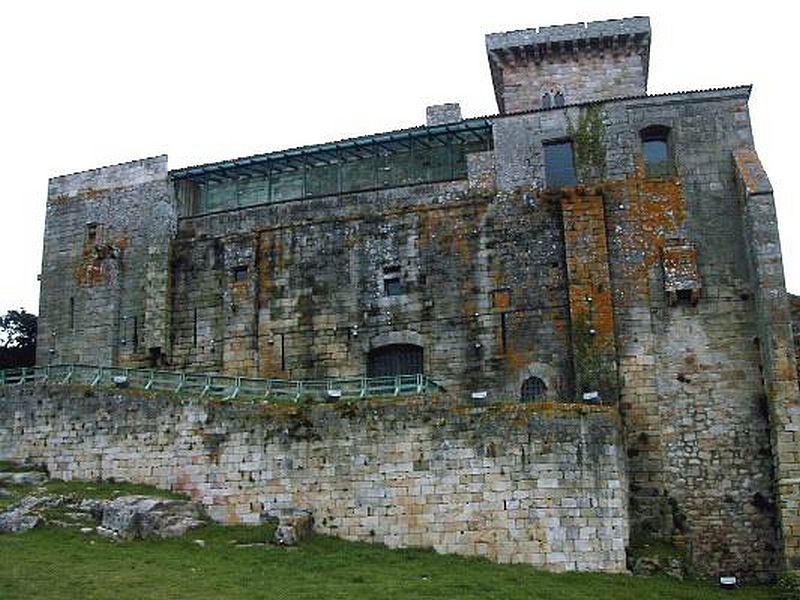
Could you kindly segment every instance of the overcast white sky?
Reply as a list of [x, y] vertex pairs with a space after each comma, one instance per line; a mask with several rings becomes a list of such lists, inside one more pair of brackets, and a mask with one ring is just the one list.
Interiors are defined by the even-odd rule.
[[59, 1], [4, 2], [0, 11], [0, 229], [0, 315], [15, 307], [38, 313], [38, 286], [48, 177], [166, 153], [173, 168], [423, 124], [426, 105], [460, 101], [465, 118], [496, 113], [483, 37], [485, 33], [636, 15], [651, 16], [652, 38], [649, 93], [754, 84], [750, 105], [757, 148], [776, 192], [788, 289], [800, 294], [800, 210], [790, 197], [791, 160], [800, 138], [796, 90], [796, 30], [790, 2], [764, 1], [741, 12], [733, 2], [645, 1], [428, 1], [224, 2], [149, 0], [130, 2]]

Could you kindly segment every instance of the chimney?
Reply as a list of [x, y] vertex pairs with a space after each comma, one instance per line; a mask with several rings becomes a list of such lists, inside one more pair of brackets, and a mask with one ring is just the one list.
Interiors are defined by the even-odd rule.
[[458, 122], [462, 120], [460, 103], [447, 103], [438, 105], [428, 106], [426, 110], [426, 122], [427, 126], [432, 126]]

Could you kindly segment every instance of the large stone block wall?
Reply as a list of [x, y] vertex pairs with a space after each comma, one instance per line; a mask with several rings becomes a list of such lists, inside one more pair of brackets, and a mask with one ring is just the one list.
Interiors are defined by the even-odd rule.
[[[706, 573], [737, 572], [768, 578], [779, 568], [784, 539], [775, 525], [777, 514], [767, 393], [762, 376], [764, 366], [759, 345], [759, 313], [758, 294], [776, 295], [750, 276], [745, 221], [733, 165], [734, 151], [753, 147], [747, 112], [747, 88], [660, 98], [633, 99], [507, 117], [495, 122], [495, 154], [499, 189], [544, 188], [546, 176], [541, 142], [572, 138], [579, 186], [560, 191], [570, 294], [573, 356], [581, 346], [578, 318], [588, 313], [587, 299], [609, 294], [614, 316], [605, 322], [613, 329], [618, 371], [609, 375], [617, 381], [629, 458], [632, 524], [634, 533], [662, 537], [687, 545], [698, 567]], [[642, 158], [640, 130], [656, 124], [668, 128], [674, 171], [661, 177], [647, 177]], [[679, 283], [669, 267], [676, 257], [685, 257]], [[599, 345], [589, 363], [600, 364], [604, 353]], [[770, 236], [764, 243], [766, 249], [780, 247]], [[765, 215], [764, 222], [774, 224], [774, 215]], [[542, 191], [538, 197], [555, 195]]]
[[[411, 343], [423, 346], [425, 371], [452, 391], [488, 390], [497, 397], [518, 398], [522, 380], [534, 372], [547, 383], [551, 397], [571, 397], [572, 388], [563, 243], [557, 201], [540, 199], [522, 190], [506, 194], [481, 193], [467, 188], [464, 181], [326, 198], [318, 198], [182, 220], [173, 249], [172, 364], [177, 367], [296, 378], [349, 377], [365, 374], [369, 351], [387, 343]], [[388, 272], [398, 275], [403, 293], [387, 296], [383, 285]]]
[[[630, 464], [632, 520], [637, 531], [688, 542], [696, 563], [708, 574], [748, 571], [765, 578], [779, 568], [782, 542], [776, 526], [776, 491], [773, 479], [770, 428], [760, 352], [756, 296], [761, 286], [749, 276], [746, 248], [748, 242], [733, 167], [733, 153], [742, 147], [752, 147], [744, 90], [726, 92], [710, 103], [688, 98], [686, 103], [659, 103], [652, 99], [625, 102], [625, 114], [608, 115], [607, 138], [635, 147], [640, 129], [653, 125], [669, 127], [675, 176], [647, 177], [640, 152], [628, 152], [625, 161], [606, 159], [611, 170], [620, 170], [621, 183], [607, 186], [606, 209], [620, 368], [621, 399]], [[668, 258], [674, 248], [691, 248], [690, 279], [683, 295], [668, 293]]]
[[80, 362], [94, 364], [146, 364], [149, 348], [157, 347], [165, 350], [167, 346], [169, 315], [167, 308], [170, 240], [175, 230], [176, 218], [168, 182], [167, 156], [161, 156], [54, 178], [49, 183], [41, 281], [41, 298], [37, 350], [37, 364]]
[[599, 52], [579, 55], [569, 54], [559, 55], [542, 62], [522, 61], [505, 65], [503, 71], [503, 86], [502, 91], [505, 113], [509, 114], [542, 108], [542, 98], [545, 93], [553, 94], [559, 92], [564, 95], [565, 102], [570, 104], [605, 98], [643, 95], [646, 91], [646, 80], [642, 57], [633, 49], [606, 54]]
[[781, 253], [772, 188], [756, 154], [748, 149], [741, 149], [734, 154], [743, 214], [751, 279], [755, 289], [756, 319], [763, 377], [765, 388], [764, 404], [769, 415], [777, 507], [782, 543], [784, 568], [800, 571], [800, 470], [800, 395], [791, 309], [784, 282]]
[[229, 523], [257, 523], [267, 514], [286, 509], [311, 510], [317, 532], [395, 547], [431, 547], [441, 552], [483, 556], [502, 562], [522, 562], [553, 570], [624, 570], [628, 534], [625, 467], [618, 422], [613, 409], [566, 407], [555, 410], [532, 405], [465, 407], [443, 398], [423, 397], [400, 402], [363, 402], [351, 405], [299, 406], [241, 405], [78, 388], [6, 386], [0, 389], [0, 458], [45, 463], [53, 477], [68, 479], [120, 479], [185, 491], [204, 504], [212, 518]]

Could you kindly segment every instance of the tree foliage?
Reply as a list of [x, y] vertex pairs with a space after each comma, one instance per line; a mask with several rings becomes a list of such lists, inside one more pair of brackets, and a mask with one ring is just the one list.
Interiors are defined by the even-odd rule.
[[20, 309], [8, 311], [5, 316], [0, 317], [0, 368], [12, 368], [35, 365], [37, 323], [37, 316]]

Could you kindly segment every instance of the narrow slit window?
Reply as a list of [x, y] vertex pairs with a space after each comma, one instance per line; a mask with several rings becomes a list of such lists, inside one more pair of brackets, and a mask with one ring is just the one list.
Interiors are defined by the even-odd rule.
[[97, 242], [98, 232], [98, 223], [88, 223], [86, 226], [86, 239], [88, 244], [94, 244]]

